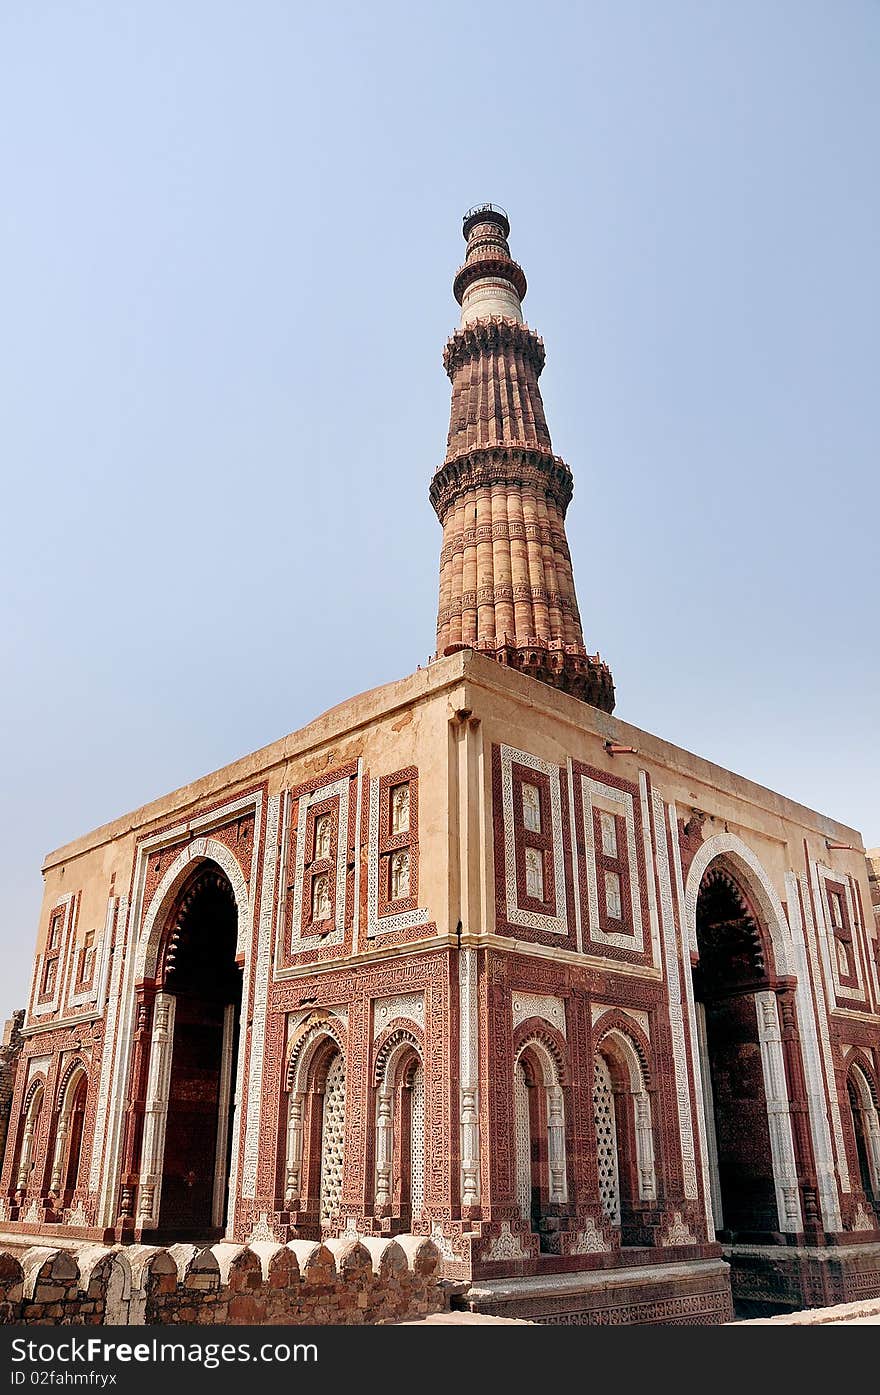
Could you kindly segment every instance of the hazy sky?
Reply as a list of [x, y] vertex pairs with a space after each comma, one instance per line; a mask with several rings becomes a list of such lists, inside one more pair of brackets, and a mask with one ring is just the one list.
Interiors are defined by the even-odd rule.
[[294, 729], [351, 694], [410, 672], [433, 651], [440, 532], [426, 489], [444, 450], [450, 390], [439, 356], [457, 318], [450, 280], [463, 255], [461, 213], [477, 201], [501, 202], [512, 215], [511, 249], [530, 279], [525, 313], [548, 347], [543, 391], [555, 447], [576, 474], [568, 531], [587, 642], [611, 663], [622, 717], [862, 829], [867, 843], [880, 843], [878, 592], [880, 6], [872, 0], [638, 0], [303, 5], [283, 0], [5, 0], [0, 9], [0, 458], [3, 468], [3, 801], [0, 1019], [26, 999], [47, 850]]

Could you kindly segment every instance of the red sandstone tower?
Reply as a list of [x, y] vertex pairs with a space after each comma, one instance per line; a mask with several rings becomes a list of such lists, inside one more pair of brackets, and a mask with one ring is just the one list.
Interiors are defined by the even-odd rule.
[[462, 223], [467, 255], [454, 280], [454, 294], [462, 309], [460, 327], [445, 345], [444, 364], [453, 386], [446, 458], [433, 477], [429, 496], [443, 527], [437, 636], [438, 657], [462, 647], [474, 648], [610, 713], [615, 705], [611, 672], [599, 656], [586, 652], [563, 520], [574, 490], [569, 466], [553, 452], [538, 381], [545, 362], [543, 340], [523, 322], [521, 303], [526, 293], [526, 275], [509, 253], [509, 221], [503, 210], [488, 203], [468, 211]]

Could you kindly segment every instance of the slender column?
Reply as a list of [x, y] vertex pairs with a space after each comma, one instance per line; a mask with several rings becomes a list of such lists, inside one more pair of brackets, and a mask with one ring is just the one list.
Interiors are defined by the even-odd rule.
[[144, 1135], [138, 1206], [138, 1225], [143, 1228], [154, 1228], [158, 1222], [170, 1083], [176, 999], [172, 994], [157, 993], [154, 1006], [154, 1023], [151, 1045], [146, 1104], [144, 1116]]
[[567, 1198], [564, 1110], [562, 1088], [557, 1083], [547, 1088], [549, 1199], [550, 1203], [565, 1203]]
[[[28, 1111], [24, 1127], [20, 1161], [16, 1183], [16, 1190], [24, 1191], [27, 1187], [33, 1159], [35, 1133], [38, 1114], [31, 1105]], [[45, 1091], [43, 1097], [43, 1107], [45, 1107]]]
[[391, 1196], [393, 1144], [393, 1091], [383, 1082], [378, 1094], [377, 1107], [375, 1206], [377, 1211], [390, 1203]]
[[229, 1124], [229, 1115], [232, 1087], [233, 1050], [235, 1019], [235, 1006], [231, 1003], [225, 1006], [222, 1039], [217, 1131], [215, 1153], [215, 1181], [212, 1202], [212, 1224], [218, 1228], [224, 1223], [227, 1176], [227, 1151]]
[[285, 1186], [284, 1205], [289, 1212], [298, 1210], [300, 1201], [303, 1140], [303, 1110], [304, 1096], [302, 1092], [291, 1093], [288, 1110], [285, 1168]]

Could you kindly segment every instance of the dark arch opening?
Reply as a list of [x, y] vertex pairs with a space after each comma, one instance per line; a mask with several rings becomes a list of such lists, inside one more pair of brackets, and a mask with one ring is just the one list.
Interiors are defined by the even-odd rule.
[[859, 1177], [861, 1188], [868, 1202], [877, 1209], [880, 1202], [872, 1175], [868, 1140], [866, 1134], [864, 1110], [866, 1102], [873, 1103], [871, 1088], [866, 1075], [857, 1064], [852, 1064], [847, 1077], [847, 1089]]
[[716, 1229], [719, 1237], [731, 1242], [776, 1235], [779, 1225], [755, 993], [768, 989], [770, 978], [769, 952], [760, 921], [743, 888], [729, 869], [715, 862], [702, 880], [697, 900], [696, 927], [699, 960], [693, 975], [701, 1031], [705, 1100]]
[[213, 864], [203, 864], [184, 887], [170, 916], [160, 958], [159, 990], [175, 998], [173, 1041], [159, 1221], [159, 1232], [181, 1238], [224, 1233], [226, 1226], [242, 982], [237, 960], [237, 907], [229, 879]]
[[69, 1108], [68, 1131], [65, 1157], [62, 1176], [61, 1193], [59, 1204], [62, 1208], [71, 1204], [74, 1193], [78, 1185], [82, 1153], [84, 1121], [88, 1087], [88, 1079], [84, 1071], [79, 1077]]

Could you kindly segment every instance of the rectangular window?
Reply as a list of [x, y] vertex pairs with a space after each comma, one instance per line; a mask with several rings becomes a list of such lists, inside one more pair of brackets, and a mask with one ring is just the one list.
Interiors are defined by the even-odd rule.
[[412, 767], [379, 778], [378, 834], [376, 852], [379, 860], [376, 910], [378, 918], [416, 910], [418, 891], [418, 771]]
[[605, 856], [616, 859], [618, 855], [617, 826], [617, 819], [611, 814], [601, 810], [600, 817], [602, 851]]
[[87, 986], [91, 984], [94, 969], [95, 951], [95, 931], [91, 930], [86, 933], [79, 957], [79, 970], [77, 976], [77, 986]]
[[409, 832], [410, 826], [410, 784], [408, 782], [392, 787], [389, 800], [390, 814], [390, 829], [391, 837]]
[[631, 887], [626, 822], [626, 817], [593, 805], [593, 844], [595, 849], [599, 928], [603, 934], [617, 936], [634, 934], [631, 904]]
[[544, 853], [539, 849], [531, 847], [525, 847], [526, 894], [531, 898], [540, 902], [544, 902]]
[[612, 871], [605, 871], [605, 890], [606, 912], [609, 919], [621, 921], [622, 915], [621, 879], [617, 873]]
[[540, 833], [541, 827], [540, 792], [536, 785], [523, 782], [522, 790], [523, 827], [531, 832]]

